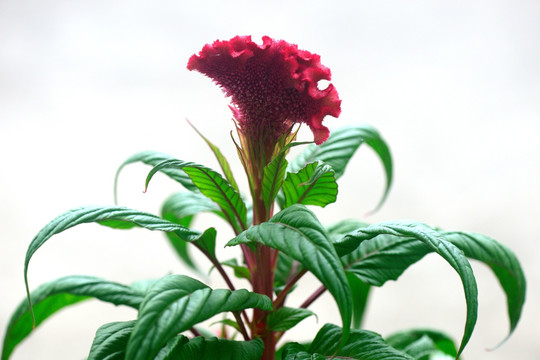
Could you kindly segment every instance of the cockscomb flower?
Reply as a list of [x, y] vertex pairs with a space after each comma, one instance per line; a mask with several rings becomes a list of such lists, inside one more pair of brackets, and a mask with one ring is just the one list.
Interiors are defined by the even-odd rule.
[[241, 134], [248, 138], [249, 143], [255, 142], [268, 148], [275, 144], [278, 138], [289, 132], [295, 123], [306, 123], [313, 132], [315, 144], [320, 144], [327, 140], [330, 131], [321, 123], [326, 115], [339, 117], [341, 101], [333, 85], [321, 90], [317, 87], [319, 80], [331, 80], [331, 71], [320, 63], [320, 56], [300, 49], [294, 45], [281, 40], [277, 41], [265, 36], [262, 45], [255, 44], [249, 36], [237, 36], [228, 41], [216, 41], [212, 44], [205, 45], [198, 55], [193, 55], [189, 60], [187, 68], [201, 72], [214, 80], [232, 100], [232, 109]]
[[320, 57], [281, 40], [277, 41], [265, 36], [261, 46], [252, 41], [250, 36], [237, 36], [227, 41], [216, 40], [213, 44], [206, 44], [198, 55], [194, 55], [190, 58], [187, 66], [188, 70], [197, 70], [214, 80], [231, 99], [231, 106], [238, 133], [240, 144], [236, 144], [239, 156], [246, 171], [253, 200], [253, 220], [255, 225], [269, 219], [273, 211], [273, 205], [263, 198], [263, 186], [264, 170], [276, 155], [295, 139], [297, 130], [292, 130], [296, 123], [306, 123], [313, 132], [315, 144], [321, 144], [329, 138], [329, 130], [321, 123], [326, 115], [338, 117], [341, 111], [341, 101], [333, 85], [329, 85], [324, 89], [318, 89], [319, 80], [331, 80], [331, 71], [320, 63]]

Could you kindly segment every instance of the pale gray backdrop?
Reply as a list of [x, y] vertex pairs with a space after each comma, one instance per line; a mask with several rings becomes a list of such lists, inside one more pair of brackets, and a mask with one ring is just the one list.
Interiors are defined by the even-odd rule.
[[[333, 70], [333, 81], [343, 100], [342, 117], [324, 121], [331, 129], [347, 124], [370, 123], [379, 129], [390, 145], [395, 159], [395, 182], [386, 204], [376, 215], [366, 216], [381, 196], [384, 178], [379, 162], [369, 149], [361, 149], [340, 184], [341, 201], [317, 212], [326, 224], [348, 216], [371, 222], [403, 218], [419, 220], [448, 229], [460, 229], [488, 234], [513, 248], [521, 260], [529, 282], [528, 298], [520, 325], [514, 335], [495, 352], [485, 352], [505, 338], [508, 326], [503, 293], [485, 265], [473, 264], [479, 281], [480, 301], [478, 326], [464, 355], [464, 359], [537, 359], [540, 351], [536, 330], [540, 315], [538, 229], [540, 190], [539, 54], [540, 4], [536, 1], [160, 1], [62, 1], [0, 0], [0, 244], [0, 337], [16, 304], [25, 297], [22, 274], [25, 249], [40, 228], [61, 212], [83, 204], [112, 204], [112, 185], [115, 169], [127, 156], [144, 149], [158, 150], [218, 168], [209, 151], [183, 119], [188, 118], [230, 158], [238, 178], [244, 177], [228, 133], [233, 127], [226, 101], [208, 79], [185, 68], [188, 58], [206, 43], [240, 34], [252, 34], [257, 42], [263, 34], [288, 41], [322, 55], [322, 62]], [[171, 273], [190, 273], [173, 257], [162, 235], [141, 230], [117, 231], [89, 224], [58, 235], [37, 252], [29, 271], [31, 289], [43, 282], [69, 274], [91, 274], [126, 283]], [[408, 327], [437, 327], [460, 339], [466, 310], [459, 278], [444, 261], [430, 255], [400, 278], [373, 292], [365, 326], [384, 335]], [[81, 359], [86, 355], [98, 325], [135, 317], [134, 311], [90, 301], [67, 310], [43, 324], [14, 354], [12, 359]], [[131, 166], [120, 179], [120, 204], [156, 213], [162, 200], [179, 187], [167, 178], [157, 177], [146, 194], [142, 193], [147, 167]], [[301, 342], [327, 321], [339, 322], [334, 302], [329, 296], [316, 303], [320, 317], [307, 320], [289, 337]], [[231, 236], [219, 219], [207, 215], [197, 222], [198, 227], [217, 226], [222, 244]], [[296, 292], [305, 294], [318, 283], [314, 281]], [[309, 141], [311, 133], [303, 131], [301, 138]]]

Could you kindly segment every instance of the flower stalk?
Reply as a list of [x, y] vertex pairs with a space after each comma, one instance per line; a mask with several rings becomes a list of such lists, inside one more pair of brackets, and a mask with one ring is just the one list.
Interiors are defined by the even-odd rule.
[[[261, 46], [253, 42], [249, 36], [238, 36], [228, 41], [217, 41], [204, 47], [198, 55], [193, 55], [188, 62], [188, 69], [199, 71], [214, 80], [232, 100], [231, 109], [236, 126], [239, 143], [235, 142], [239, 157], [247, 175], [253, 205], [253, 225], [258, 225], [270, 220], [274, 211], [273, 199], [269, 200], [264, 188], [265, 169], [271, 161], [295, 140], [298, 129], [292, 131], [295, 124], [307, 124], [313, 132], [315, 144], [320, 144], [328, 139], [329, 131], [321, 122], [326, 115], [339, 116], [341, 103], [333, 84], [322, 90], [317, 87], [319, 80], [331, 80], [330, 70], [321, 64], [319, 56], [300, 49], [295, 45], [265, 37]], [[250, 272], [253, 291], [267, 296], [270, 300], [274, 299], [274, 283], [278, 254], [276, 249], [257, 243], [254, 248], [242, 245], [244, 260]], [[273, 360], [278, 337], [275, 332], [267, 328], [268, 311], [255, 309], [250, 325], [252, 337], [260, 337], [264, 344], [263, 360]], [[282, 306], [286, 296], [298, 279], [302, 276], [302, 272], [292, 279], [274, 302], [274, 310]]]

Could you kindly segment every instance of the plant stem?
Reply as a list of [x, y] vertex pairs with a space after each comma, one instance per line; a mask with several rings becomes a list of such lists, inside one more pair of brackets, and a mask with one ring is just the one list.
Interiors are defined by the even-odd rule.
[[194, 244], [210, 261], [215, 267], [218, 271], [224, 280], [231, 291], [235, 291], [235, 287], [219, 261], [214, 257], [210, 255], [207, 251], [198, 245], [198, 244], [194, 243]]
[[[277, 140], [263, 130], [258, 129], [260, 136], [251, 136], [254, 134], [247, 134], [239, 130], [239, 136], [242, 147], [238, 148], [249, 182], [253, 207], [253, 225], [259, 225], [269, 220], [273, 213], [273, 204], [265, 204], [265, 193], [263, 187], [263, 181], [265, 173], [265, 168], [273, 158]], [[277, 264], [277, 257], [278, 251], [267, 246], [259, 243], [253, 252], [249, 251], [244, 253], [245, 260], [251, 274], [251, 283], [254, 292], [268, 296], [271, 301], [273, 297], [275, 269]], [[268, 329], [266, 324], [269, 311], [254, 309], [251, 324], [251, 331], [252, 337], [260, 337], [265, 345], [261, 360], [274, 360], [276, 343], [275, 332]], [[248, 256], [253, 254], [252, 259]], [[266, 202], [270, 201], [266, 197]]]
[[300, 307], [301, 308], [307, 308], [327, 290], [325, 286], [322, 286], [316, 290], [309, 298], [304, 301]]
[[190, 330], [195, 337], [200, 336], [201, 336], [200, 332], [195, 328], [193, 326]]
[[234, 311], [233, 314], [239, 326], [239, 330], [240, 332], [243, 336], [246, 341], [250, 340], [250, 339], [244, 324], [238, 311]]
[[[252, 276], [253, 291], [267, 296], [272, 300], [273, 296], [273, 290], [274, 272], [271, 263], [272, 249], [266, 246], [259, 244], [255, 252], [256, 262]], [[267, 329], [266, 326], [266, 322], [268, 311], [264, 311], [259, 309], [254, 309], [252, 325], [252, 334], [262, 338], [264, 345], [264, 351], [261, 360], [273, 360], [275, 352], [275, 343], [274, 332]]]
[[[223, 267], [219, 261], [214, 257], [210, 255], [207, 251], [195, 243], [194, 245], [208, 258], [218, 271], [221, 275], [224, 280], [231, 291], [235, 291], [236, 290], [234, 285], [225, 271]], [[242, 334], [246, 340], [250, 340], [244, 323], [240, 317], [237, 312], [233, 312]], [[244, 309], [241, 311], [245, 321], [249, 324], [249, 319]]]
[[246, 265], [251, 272], [252, 267], [253, 268], [255, 260], [254, 259], [254, 255], [251, 249], [245, 244], [241, 244], [240, 246], [243, 254]]
[[[275, 252], [272, 248], [258, 243], [255, 253], [255, 259], [254, 270], [252, 274], [252, 283], [254, 292], [268, 296], [272, 301], [273, 297], [273, 287], [275, 270], [274, 257]], [[252, 334], [256, 336], [260, 336], [264, 344], [264, 351], [261, 360], [274, 360], [275, 354], [275, 339], [274, 332], [266, 328], [266, 320], [268, 315], [268, 311], [263, 311], [255, 308], [252, 324], [253, 330]], [[266, 207], [262, 195], [262, 170], [259, 174], [253, 194], [254, 225], [258, 225], [268, 220], [271, 216], [271, 210]]]
[[274, 309], [277, 309], [282, 306], [286, 297], [292, 288], [298, 281], [307, 271], [307, 269], [303, 269], [287, 283], [285, 287], [278, 295], [274, 301], [273, 304]]

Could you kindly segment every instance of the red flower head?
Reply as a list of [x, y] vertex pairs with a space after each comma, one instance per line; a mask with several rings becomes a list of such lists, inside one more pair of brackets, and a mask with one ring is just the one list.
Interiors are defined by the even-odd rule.
[[261, 45], [252, 42], [250, 36], [238, 36], [228, 41], [215, 41], [212, 45], [207, 44], [198, 55], [193, 55], [189, 60], [187, 68], [201, 72], [214, 80], [232, 100], [233, 105], [232, 109], [242, 134], [252, 140], [269, 145], [275, 144], [280, 136], [289, 132], [294, 123], [306, 123], [313, 132], [315, 143], [320, 144], [328, 139], [329, 131], [321, 122], [326, 115], [338, 117], [341, 111], [340, 106], [341, 102], [335, 89], [331, 84], [324, 90], [317, 89], [318, 80], [331, 80], [331, 71], [320, 63], [320, 56], [310, 53], [284, 41], [277, 41], [265, 36]]

